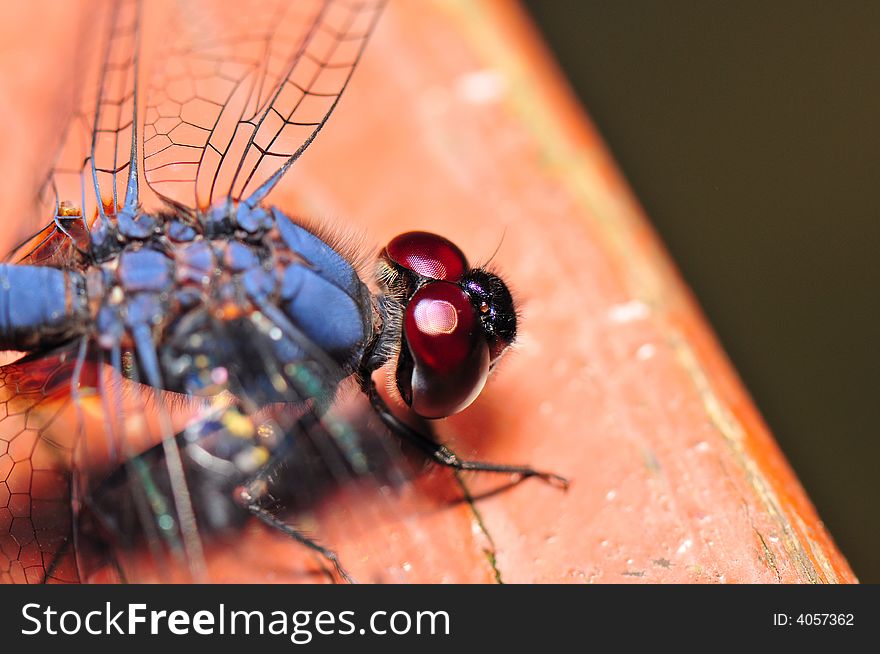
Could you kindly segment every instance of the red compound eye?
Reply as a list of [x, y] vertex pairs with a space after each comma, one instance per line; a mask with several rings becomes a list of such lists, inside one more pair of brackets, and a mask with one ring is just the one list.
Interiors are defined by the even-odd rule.
[[440, 236], [426, 232], [409, 232], [396, 237], [386, 246], [386, 254], [394, 262], [422, 276], [438, 280], [457, 281], [468, 269], [467, 261], [461, 250], [450, 241]]
[[436, 282], [428, 284], [415, 293], [407, 307], [405, 316], [404, 333], [410, 357], [402, 356], [397, 373], [397, 382], [402, 395], [415, 413], [427, 418], [439, 418], [454, 414], [468, 406], [482, 390], [489, 372], [489, 350], [476, 312], [467, 295], [457, 285], [447, 282]]

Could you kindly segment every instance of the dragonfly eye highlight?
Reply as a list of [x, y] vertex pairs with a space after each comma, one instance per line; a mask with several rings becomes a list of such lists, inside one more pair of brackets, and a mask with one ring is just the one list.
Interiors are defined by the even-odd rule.
[[427, 283], [413, 295], [405, 311], [404, 326], [404, 345], [397, 367], [397, 384], [403, 398], [416, 414], [426, 418], [441, 418], [457, 413], [468, 406], [482, 390], [489, 372], [489, 349], [480, 320], [469, 296], [457, 284], [441, 281]]
[[423, 277], [437, 280], [458, 281], [469, 268], [466, 258], [460, 249], [450, 241], [438, 235], [427, 232], [415, 231], [399, 235], [390, 241], [386, 248], [386, 255], [394, 263]]

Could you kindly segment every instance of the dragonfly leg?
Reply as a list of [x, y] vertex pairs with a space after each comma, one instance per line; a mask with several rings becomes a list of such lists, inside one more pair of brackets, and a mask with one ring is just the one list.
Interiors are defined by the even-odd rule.
[[59, 563], [68, 552], [71, 545], [71, 537], [66, 537], [63, 541], [58, 550], [53, 554], [49, 564], [45, 569], [44, 575], [40, 581], [41, 584], [48, 584]]
[[501, 464], [460, 459], [450, 448], [437, 442], [431, 437], [409, 426], [396, 417], [379, 394], [373, 381], [369, 379], [367, 393], [373, 407], [384, 424], [394, 433], [416, 446], [437, 463], [457, 470], [487, 472], [518, 475], [523, 478], [534, 477], [567, 490], [569, 484], [568, 479], [557, 474], [537, 470], [529, 466]]
[[356, 582], [340, 563], [338, 555], [334, 551], [324, 547], [295, 528], [281, 520], [259, 504], [258, 498], [246, 488], [239, 491], [239, 495], [243, 506], [254, 516], [268, 526], [281, 532], [301, 544], [318, 553], [331, 563], [338, 575], [346, 582], [352, 584]]

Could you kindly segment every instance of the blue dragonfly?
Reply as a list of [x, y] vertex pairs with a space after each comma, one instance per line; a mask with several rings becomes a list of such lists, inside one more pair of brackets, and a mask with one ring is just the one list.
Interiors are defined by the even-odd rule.
[[[88, 581], [96, 570], [112, 570], [114, 580], [139, 581], [144, 551], [156, 570], [180, 569], [187, 580], [210, 580], [205, 550], [250, 523], [258, 522], [314, 552], [334, 581], [353, 579], [321, 528], [303, 517], [328, 485], [371, 483], [382, 489], [405, 483], [407, 472], [393, 434], [444, 467], [540, 478], [564, 486], [564, 478], [525, 466], [463, 460], [434, 438], [428, 421], [459, 413], [478, 396], [496, 363], [516, 337], [517, 315], [509, 289], [495, 273], [470, 266], [460, 248], [437, 234], [410, 231], [391, 240], [376, 257], [374, 291], [359, 277], [352, 253], [308, 223], [267, 202], [268, 195], [324, 127], [353, 74], [383, 10], [381, 0], [307, 0], [219, 6], [205, 0], [174, 6], [166, 41], [144, 61], [142, 5], [135, 0], [96, 4], [84, 34], [75, 107], [44, 189], [50, 223], [11, 252], [0, 268], [0, 349], [22, 353], [0, 373], [0, 580], [8, 582]], [[366, 428], [339, 409], [340, 388], [347, 383], [363, 393], [374, 416]], [[392, 366], [393, 389], [411, 415], [398, 416], [378, 390], [372, 373]]]

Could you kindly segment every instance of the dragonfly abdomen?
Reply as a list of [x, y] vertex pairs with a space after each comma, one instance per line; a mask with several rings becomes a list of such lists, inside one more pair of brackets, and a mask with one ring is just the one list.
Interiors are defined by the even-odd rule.
[[0, 264], [0, 350], [28, 350], [53, 346], [85, 332], [90, 319], [85, 277], [79, 272], [41, 266]]

